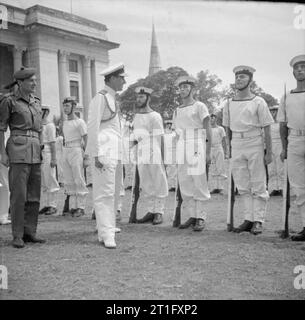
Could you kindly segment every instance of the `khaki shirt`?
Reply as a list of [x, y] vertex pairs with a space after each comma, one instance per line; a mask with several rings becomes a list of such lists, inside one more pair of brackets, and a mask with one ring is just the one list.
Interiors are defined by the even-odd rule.
[[21, 130], [25, 132], [28, 130], [34, 131], [40, 134], [42, 127], [42, 112], [39, 98], [32, 95], [31, 94], [29, 100], [22, 95], [19, 90], [15, 93], [10, 93], [3, 96], [0, 103], [0, 131], [6, 132], [7, 128], [9, 127], [12, 133], [7, 142], [6, 148], [10, 163], [25, 163], [32, 164], [41, 163], [41, 151], [39, 138], [25, 135], [14, 135], [13, 130]]

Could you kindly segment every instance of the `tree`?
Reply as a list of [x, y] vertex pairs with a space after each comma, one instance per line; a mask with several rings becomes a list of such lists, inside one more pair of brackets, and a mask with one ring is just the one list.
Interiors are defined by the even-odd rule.
[[179, 67], [169, 67], [166, 71], [162, 70], [150, 76], [148, 76], [144, 79], [140, 79], [135, 83], [129, 86], [128, 89], [123, 92], [120, 97], [121, 103], [121, 108], [123, 112], [134, 111], [136, 96], [134, 91], [136, 87], [141, 86], [145, 86], [153, 89], [154, 91], [151, 97], [151, 107], [162, 115], [167, 114], [168, 119], [172, 117], [173, 112], [179, 104], [179, 95], [174, 85], [177, 78], [184, 75], [188, 75], [186, 71]]
[[[163, 117], [168, 119], [172, 118], [173, 112], [181, 102], [179, 94], [175, 86], [175, 82], [179, 76], [188, 75], [188, 74], [185, 70], [179, 67], [169, 67], [166, 71], [162, 70], [144, 79], [139, 79], [136, 83], [129, 86], [128, 89], [121, 94], [121, 107], [123, 112], [134, 111], [134, 107], [136, 96], [134, 91], [137, 86], [146, 86], [153, 89], [154, 91], [151, 98], [151, 107], [160, 113]], [[200, 71], [197, 75], [196, 93], [195, 98], [206, 104], [210, 112], [213, 111], [215, 104], [219, 104], [222, 97], [222, 91], [217, 90], [217, 86], [222, 82], [216, 75], [210, 74], [208, 70], [204, 71]]]
[[219, 105], [222, 98], [222, 91], [217, 88], [222, 82], [222, 80], [218, 78], [218, 76], [213, 74], [209, 74], [208, 70], [204, 71], [200, 71], [197, 75], [197, 91], [196, 98], [200, 101], [204, 103], [205, 103], [208, 108], [210, 113], [214, 113], [216, 106], [218, 106]]

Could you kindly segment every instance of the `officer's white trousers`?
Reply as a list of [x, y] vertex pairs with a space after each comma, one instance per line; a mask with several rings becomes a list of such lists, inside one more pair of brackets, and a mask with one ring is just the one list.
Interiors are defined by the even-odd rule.
[[115, 238], [116, 216], [117, 204], [119, 200], [120, 191], [122, 183], [122, 166], [120, 161], [115, 160], [111, 160], [104, 164], [102, 169], [96, 168], [94, 158], [91, 163], [93, 190], [93, 203], [96, 217], [96, 221], [99, 241], [111, 240]]
[[173, 164], [168, 164], [167, 166], [166, 164], [166, 169], [168, 184], [169, 188], [174, 188], [176, 187], [177, 173], [177, 166]]
[[[190, 139], [186, 141], [179, 140], [177, 144], [177, 150], [178, 162], [177, 171], [178, 181], [180, 188], [181, 195], [183, 200], [181, 214], [181, 224], [191, 217], [196, 218], [200, 218], [206, 220], [207, 214], [204, 208], [205, 201], [210, 199], [210, 194], [208, 188], [206, 173], [206, 167], [205, 144], [203, 140], [194, 140]], [[186, 151], [183, 151], [184, 147]]]
[[8, 219], [9, 201], [9, 194], [8, 175], [8, 168], [6, 167], [1, 163], [0, 164], [0, 222]]
[[64, 180], [65, 190], [68, 195], [70, 195], [70, 199], [69, 201], [71, 209], [78, 209], [76, 208], [85, 209], [85, 201], [88, 191], [84, 177], [83, 156], [81, 147], [73, 147], [69, 148], [63, 147], [63, 160]]
[[264, 222], [265, 215], [266, 211], [267, 201], [269, 197], [268, 191], [266, 189], [266, 173], [264, 163], [264, 153], [262, 136], [256, 136], [258, 137], [242, 138], [233, 138], [232, 143], [232, 173], [235, 184], [238, 189], [245, 206], [245, 220]]
[[268, 173], [269, 177], [268, 186], [268, 191], [271, 192], [274, 190], [283, 190], [284, 178], [285, 180], [284, 173], [284, 163], [280, 160], [280, 155], [282, 151], [282, 147], [281, 140], [277, 139], [277, 140], [273, 139], [275, 140], [272, 140], [272, 163], [268, 165]]
[[215, 145], [217, 146], [212, 146], [211, 151], [211, 164], [209, 174], [210, 175], [209, 184], [213, 186], [213, 189], [224, 189], [224, 182], [227, 177], [225, 173], [225, 166], [224, 153], [222, 145]]
[[46, 195], [46, 207], [52, 207], [56, 208], [57, 206], [57, 192], [60, 190], [59, 185], [56, 179], [56, 168], [51, 168], [50, 164], [51, 162], [51, 152], [49, 151], [43, 151], [43, 160], [41, 168], [41, 182], [42, 190]]
[[288, 140], [288, 154], [287, 158], [288, 164], [288, 173], [289, 181], [291, 186], [294, 190], [296, 194], [296, 202], [298, 210], [301, 215], [302, 219], [303, 227], [305, 227], [305, 136], [297, 136], [289, 135]]
[[164, 210], [166, 198], [168, 195], [168, 185], [164, 165], [160, 163], [161, 164], [138, 164], [138, 169], [140, 181], [141, 195], [139, 200], [145, 204], [146, 213], [147, 212], [164, 214]]

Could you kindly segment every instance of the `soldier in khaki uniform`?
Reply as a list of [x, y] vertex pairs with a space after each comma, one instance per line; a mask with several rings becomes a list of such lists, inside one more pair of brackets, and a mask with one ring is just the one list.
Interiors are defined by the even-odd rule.
[[[22, 68], [13, 75], [19, 88], [16, 92], [5, 95], [0, 104], [0, 145], [1, 163], [9, 167], [10, 206], [12, 219], [13, 246], [17, 248], [24, 248], [24, 242], [34, 242], [42, 243], [46, 241], [36, 237], [36, 232], [38, 219], [40, 200], [41, 176], [41, 152], [40, 137], [42, 126], [42, 115], [40, 99], [33, 95], [36, 89], [36, 82], [35, 69], [29, 68]], [[5, 149], [4, 134], [9, 126], [11, 133]]]

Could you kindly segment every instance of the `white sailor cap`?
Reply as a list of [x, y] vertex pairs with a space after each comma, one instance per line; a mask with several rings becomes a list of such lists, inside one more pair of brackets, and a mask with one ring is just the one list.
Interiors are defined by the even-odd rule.
[[50, 111], [51, 107], [50, 105], [42, 105], [41, 108], [42, 110], [46, 110]]
[[179, 87], [182, 84], [189, 84], [194, 85], [196, 83], [196, 79], [190, 76], [181, 76], [176, 80], [175, 85], [175, 86]]
[[274, 110], [278, 110], [279, 108], [279, 106], [277, 105], [273, 105], [275, 106], [270, 106], [269, 109], [270, 111]]
[[120, 63], [110, 66], [102, 71], [100, 74], [100, 75], [105, 76], [112, 75], [116, 76], [120, 76], [125, 77], [123, 76], [128, 76], [125, 72], [124, 68], [124, 64], [123, 63]]
[[305, 54], [303, 54], [301, 55], [295, 56], [290, 62], [290, 66], [292, 67], [296, 64], [301, 62], [305, 62]]
[[256, 70], [252, 67], [244, 65], [238, 65], [240, 66], [236, 66], [233, 70], [233, 73], [238, 74], [247, 74], [253, 76], [253, 74]]
[[151, 95], [153, 91], [154, 90], [143, 86], [140, 86], [135, 88], [135, 92], [138, 94], [146, 94]]

